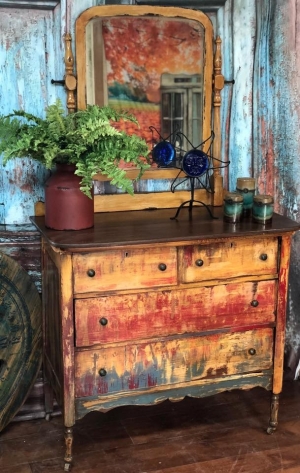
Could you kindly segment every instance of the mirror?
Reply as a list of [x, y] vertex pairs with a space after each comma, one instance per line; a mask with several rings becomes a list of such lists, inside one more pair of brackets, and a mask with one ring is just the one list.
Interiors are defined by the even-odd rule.
[[204, 13], [183, 8], [118, 5], [93, 7], [83, 12], [76, 21], [77, 103], [79, 109], [85, 108], [87, 104], [107, 105], [129, 111], [137, 117], [140, 126], [130, 130], [148, 141], [150, 150], [158, 141], [176, 139], [176, 146], [187, 147], [191, 144], [195, 147], [211, 135], [211, 122], [213, 75], [213, 33], [211, 21]]

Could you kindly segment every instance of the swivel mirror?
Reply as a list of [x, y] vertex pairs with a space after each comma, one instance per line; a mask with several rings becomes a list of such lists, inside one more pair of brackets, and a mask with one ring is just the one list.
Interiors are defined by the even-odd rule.
[[[220, 75], [221, 56], [214, 60], [213, 41], [213, 28], [209, 17], [202, 12], [183, 8], [122, 5], [90, 7], [77, 18], [76, 25], [77, 105], [80, 110], [89, 104], [106, 105], [132, 113], [138, 118], [139, 125], [129, 130], [144, 138], [151, 149], [162, 140], [168, 140], [172, 137], [180, 147], [187, 148], [191, 145], [195, 147], [206, 140], [202, 150], [207, 151], [212, 130], [212, 113], [213, 105], [219, 107], [218, 99], [213, 101], [213, 92], [215, 87], [215, 97], [224, 85], [220, 85], [216, 95], [216, 71]], [[166, 159], [168, 170], [163, 170], [153, 162], [153, 170], [147, 172], [144, 178], [158, 179], [173, 178], [177, 173]], [[214, 157], [219, 159], [219, 118], [215, 115], [213, 120], [215, 129]], [[214, 198], [209, 197], [205, 199], [209, 205]], [[214, 176], [220, 174], [218, 169], [213, 171]]]

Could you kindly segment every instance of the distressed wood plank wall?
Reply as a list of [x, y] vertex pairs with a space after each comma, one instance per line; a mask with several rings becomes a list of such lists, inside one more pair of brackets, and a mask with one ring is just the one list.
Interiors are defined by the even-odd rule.
[[[51, 78], [62, 78], [64, 73], [62, 30], [64, 26], [63, 2], [53, 10], [24, 9], [0, 8], [0, 69], [1, 73], [0, 90], [0, 114], [8, 114], [14, 109], [24, 108], [35, 114], [42, 114], [47, 104], [54, 102], [57, 97], [65, 100], [64, 90], [51, 85]], [[45, 168], [31, 160], [16, 160], [3, 167], [1, 161], [1, 187], [0, 191], [1, 211], [1, 224], [19, 224], [28, 223], [28, 217], [33, 214], [34, 202], [43, 198], [43, 185], [46, 175]]]
[[[227, 84], [222, 95], [222, 143], [223, 159], [229, 159], [231, 163], [225, 182], [229, 189], [234, 189], [237, 176], [254, 174], [258, 180], [259, 191], [274, 194], [276, 211], [300, 221], [300, 160], [299, 156], [300, 138], [299, 134], [300, 92], [300, 0], [227, 0], [224, 6], [215, 11], [213, 21], [223, 41], [223, 70], [226, 80], [235, 80], [235, 85]], [[74, 22], [79, 13], [88, 7], [106, 2], [99, 0], [62, 0], [53, 10], [23, 9], [0, 7], [0, 113], [8, 113], [14, 108], [25, 107], [33, 113], [41, 114], [47, 104], [52, 103], [58, 96], [65, 102], [65, 94], [63, 88], [51, 85], [51, 78], [60, 79], [64, 76], [63, 34], [69, 30], [74, 36]], [[34, 202], [43, 198], [43, 183], [47, 174], [42, 167], [29, 160], [20, 160], [9, 163], [4, 169], [0, 161], [0, 225], [9, 231], [10, 225], [27, 225], [33, 210]], [[287, 351], [294, 369], [299, 359], [300, 345], [300, 293], [298, 286], [300, 267], [300, 236], [296, 235], [293, 243], [287, 333]]]
[[[300, 217], [300, 160], [299, 156], [300, 138], [299, 134], [300, 104], [300, 0], [266, 0], [257, 3], [258, 13], [257, 17], [264, 17], [264, 27], [261, 31], [261, 57], [260, 61], [263, 65], [263, 56], [268, 55], [269, 59], [268, 67], [261, 69], [256, 88], [257, 106], [256, 134], [254, 134], [254, 171], [259, 177], [260, 190], [274, 193], [277, 211], [298, 221]], [[300, 293], [299, 288], [300, 266], [300, 236], [299, 231], [295, 236], [292, 251], [292, 263], [290, 275], [288, 320], [286, 348], [292, 370], [299, 363], [300, 353]], [[264, 52], [263, 43], [268, 51]]]

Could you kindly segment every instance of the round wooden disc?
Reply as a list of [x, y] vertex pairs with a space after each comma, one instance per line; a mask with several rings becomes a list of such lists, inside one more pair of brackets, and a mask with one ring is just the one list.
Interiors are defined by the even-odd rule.
[[0, 431], [8, 424], [23, 404], [35, 380], [40, 368], [42, 356], [42, 318], [41, 299], [36, 287], [27, 272], [14, 260], [0, 252]]

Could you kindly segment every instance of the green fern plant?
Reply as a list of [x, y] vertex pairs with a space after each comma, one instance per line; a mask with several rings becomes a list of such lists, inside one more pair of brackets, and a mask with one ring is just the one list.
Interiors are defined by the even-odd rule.
[[30, 157], [44, 164], [47, 169], [52, 169], [56, 163], [72, 164], [76, 165], [75, 173], [81, 177], [81, 189], [83, 193], [91, 197], [91, 193], [93, 177], [96, 173], [101, 173], [107, 176], [114, 185], [130, 194], [134, 194], [133, 181], [126, 176], [126, 171], [120, 167], [120, 162], [131, 163], [139, 171], [136, 180], [140, 178], [144, 172], [149, 167], [148, 160], [149, 149], [145, 141], [135, 135], [129, 135], [123, 131], [118, 131], [111, 123], [123, 120], [137, 123], [136, 117], [125, 112], [119, 112], [109, 107], [101, 107], [94, 105], [90, 105], [84, 110], [80, 110], [72, 114], [65, 114], [61, 101], [58, 100], [47, 108], [45, 118], [41, 118], [24, 111], [15, 111], [11, 114], [6, 116], [0, 116], [0, 154], [3, 153], [3, 164], [14, 158]]

